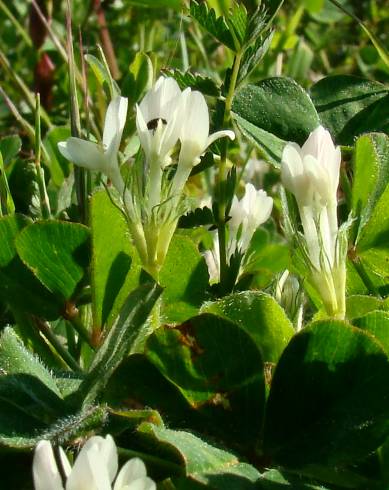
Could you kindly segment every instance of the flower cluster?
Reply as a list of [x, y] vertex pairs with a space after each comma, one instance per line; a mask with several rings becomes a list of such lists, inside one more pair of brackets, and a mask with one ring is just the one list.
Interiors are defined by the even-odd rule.
[[[118, 162], [118, 153], [127, 113], [127, 99], [120, 97], [113, 99], [109, 105], [105, 120], [103, 143], [99, 144], [72, 137], [65, 142], [59, 143], [59, 149], [65, 157], [76, 164], [105, 174], [112, 182], [122, 197], [132, 237], [145, 267], [152, 275], [156, 276], [163, 263], [180, 215], [185, 211], [180, 205], [185, 184], [193, 167], [199, 163], [201, 156], [212, 142], [221, 137], [228, 137], [234, 140], [235, 134], [230, 130], [220, 131], [209, 136], [209, 116], [207, 104], [202, 94], [189, 88], [181, 91], [175, 79], [161, 77], [136, 108], [136, 123], [139, 139], [145, 155], [145, 162], [141, 174], [134, 177], [127, 188], [121, 175]], [[177, 166], [173, 178], [166, 167], [177, 162]], [[172, 156], [179, 142], [180, 148], [177, 161], [173, 161]], [[139, 186], [139, 181], [145, 181], [145, 186]]]
[[[156, 490], [156, 484], [148, 477], [144, 463], [138, 458], [131, 459], [123, 466], [118, 474], [118, 458], [116, 445], [112, 437], [108, 434], [105, 438], [98, 436], [91, 437], [85, 444], [78, 455], [72, 468], [63, 449], [59, 446], [58, 457], [62, 469], [60, 473], [51, 444], [48, 440], [41, 440], [36, 447], [33, 462], [33, 477], [35, 490], [147, 490]], [[65, 487], [62, 481], [61, 472], [66, 478]]]
[[[262, 190], [256, 190], [252, 184], [248, 183], [245, 186], [245, 193], [241, 200], [234, 196], [230, 211], [230, 218], [228, 225], [227, 262], [230, 263], [233, 256], [237, 254], [242, 258], [248, 249], [254, 233], [259, 226], [268, 220], [272, 211], [273, 201], [271, 197], [267, 196], [266, 192]], [[212, 249], [205, 252], [205, 258], [208, 266], [211, 282], [218, 282], [220, 279], [220, 259], [218, 235], [215, 230], [213, 233], [213, 245]]]
[[337, 209], [337, 192], [341, 159], [340, 147], [335, 147], [328, 131], [319, 125], [309, 136], [306, 142], [301, 148], [296, 143], [288, 143], [284, 149], [282, 157], [282, 181], [285, 188], [295, 195], [303, 230], [304, 250], [311, 277], [312, 282], [322, 298], [324, 306], [330, 315], [343, 318], [345, 313], [345, 254], [346, 250], [344, 233], [338, 228]]

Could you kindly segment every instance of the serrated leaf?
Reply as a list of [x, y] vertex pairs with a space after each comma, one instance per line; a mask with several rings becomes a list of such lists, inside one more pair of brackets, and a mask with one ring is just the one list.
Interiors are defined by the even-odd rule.
[[[139, 429], [139, 433], [145, 436], [149, 440], [158, 441], [167, 454], [170, 454], [177, 462], [177, 457], [181, 460], [181, 464], [185, 469], [185, 474], [195, 481], [208, 484], [217, 489], [226, 488], [233, 488], [237, 489], [250, 488], [247, 484], [253, 484], [260, 478], [260, 474], [255, 468], [248, 464], [240, 462], [238, 458], [233, 454], [213, 446], [197, 437], [189, 432], [173, 430], [151, 424], [143, 423]], [[235, 486], [231, 487], [227, 486], [228, 482], [228, 475], [234, 476], [245, 480], [246, 486], [237, 486], [235, 481]], [[218, 486], [217, 480], [222, 480]], [[230, 480], [234, 481], [233, 477]]]
[[230, 29], [230, 32], [233, 32], [233, 36], [236, 41], [237, 47], [242, 47], [246, 40], [248, 24], [248, 17], [246, 8], [244, 4], [240, 2], [234, 2], [232, 7], [226, 19], [226, 21]]
[[236, 47], [225, 18], [223, 16], [217, 17], [214, 9], [208, 7], [206, 3], [199, 3], [194, 0], [192, 0], [190, 6], [190, 15], [206, 30], [224, 45], [235, 51]]
[[249, 46], [245, 51], [243, 56], [239, 70], [238, 79], [238, 84], [242, 82], [258, 65], [267, 52], [270, 47], [273, 37], [275, 31], [270, 31], [264, 36], [266, 37], [261, 37], [256, 40], [253, 45]]
[[206, 95], [218, 97], [220, 94], [220, 88], [213, 79], [204, 75], [198, 73], [194, 73], [190, 71], [186, 71], [184, 72], [178, 69], [167, 69], [169, 70], [164, 70], [164, 74], [175, 79], [182, 91], [183, 90], [188, 87], [194, 90], [197, 90]]
[[29, 225], [22, 230], [16, 238], [15, 243], [19, 256], [41, 282], [53, 293], [64, 300], [70, 298], [75, 291], [76, 287], [84, 275], [89, 261], [89, 238], [90, 234], [88, 228], [80, 224], [50, 220], [38, 222]]

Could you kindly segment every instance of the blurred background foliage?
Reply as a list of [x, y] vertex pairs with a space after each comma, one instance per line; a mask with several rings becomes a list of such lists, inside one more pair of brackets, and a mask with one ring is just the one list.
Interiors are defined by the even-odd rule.
[[[210, 36], [202, 32], [197, 24], [186, 15], [186, 6], [179, 0], [73, 0], [72, 6], [75, 41], [77, 46], [81, 37], [84, 52], [97, 56], [97, 44], [101, 44], [115, 79], [119, 80], [124, 95], [132, 96], [129, 69], [138, 51], [154, 52], [155, 69], [170, 67], [193, 70], [221, 80], [225, 69], [231, 65], [232, 53], [222, 47]], [[290, 76], [305, 86], [329, 74], [352, 74], [385, 82], [389, 81], [389, 70], [380, 59], [376, 50], [357, 22], [348, 16], [327, 0], [294, 0], [285, 2], [275, 22], [276, 32], [267, 56], [251, 75], [251, 81], [274, 75]], [[64, 47], [66, 34], [65, 19], [66, 2], [62, 0], [10, 1], [0, 0], [0, 52], [1, 64], [0, 75], [1, 87], [23, 116], [32, 123], [32, 109], [25, 91], [40, 91], [43, 105], [49, 113], [48, 124], [61, 125], [68, 121], [68, 93], [67, 66], [58, 47], [59, 42]], [[385, 47], [389, 45], [389, 0], [341, 0], [342, 5], [359, 17], [380, 40]], [[2, 97], [0, 103], [0, 136], [20, 129]], [[97, 119], [101, 120], [104, 109], [98, 87], [90, 76], [89, 88], [94, 99]], [[231, 0], [208, 0], [208, 4], [220, 14], [230, 7]], [[254, 11], [260, 0], [244, 0], [248, 11]], [[49, 33], [35, 8], [34, 2], [49, 21]]]

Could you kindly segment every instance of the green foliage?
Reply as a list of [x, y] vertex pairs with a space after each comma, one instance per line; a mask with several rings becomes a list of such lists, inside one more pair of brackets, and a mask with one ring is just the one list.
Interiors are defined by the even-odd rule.
[[89, 262], [88, 250], [89, 230], [82, 225], [57, 221], [43, 221], [28, 225], [19, 233], [15, 241], [16, 249], [21, 259], [40, 281], [54, 294], [64, 300], [70, 299], [84, 275], [84, 271]]
[[[307, 465], [344, 466], [356, 459], [363, 458], [383, 442], [388, 433], [387, 414], [389, 399], [389, 392], [385, 381], [389, 374], [389, 363], [386, 355], [378, 343], [369, 335], [345, 323], [332, 321], [322, 321], [311, 325], [295, 336], [285, 350], [277, 366], [272, 382], [267, 409], [265, 429], [265, 448], [280, 464], [302, 469]], [[284, 417], [286, 406], [288, 416]]]
[[162, 313], [168, 322], [180, 322], [184, 321], [192, 315], [196, 314], [201, 304], [205, 300], [209, 277], [207, 267], [203, 258], [199, 252], [196, 246], [188, 237], [178, 235], [173, 238], [163, 267], [160, 272], [160, 282], [164, 290], [162, 301]]
[[380, 83], [351, 76], [336, 75], [324, 78], [311, 87], [310, 93], [323, 125], [328, 128], [338, 144], [351, 145], [355, 137], [367, 132], [378, 131], [389, 131], [388, 89]]
[[[91, 277], [93, 288], [92, 303], [94, 328], [100, 328], [104, 326], [109, 328], [116, 318], [128, 295], [128, 292], [136, 288], [139, 283], [141, 269], [138, 255], [128, 236], [127, 225], [124, 217], [120, 210], [113, 204], [104, 190], [96, 193], [92, 196], [91, 204], [90, 223], [92, 234], [92, 252]], [[108, 233], [106, 222], [110, 222], [110, 229]]]

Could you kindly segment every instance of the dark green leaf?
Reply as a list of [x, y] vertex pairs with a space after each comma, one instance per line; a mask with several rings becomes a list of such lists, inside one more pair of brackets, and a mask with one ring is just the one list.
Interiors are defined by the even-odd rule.
[[379, 344], [371, 336], [341, 321], [321, 321], [305, 328], [291, 340], [280, 359], [275, 371], [268, 402], [265, 429], [265, 451], [279, 463], [287, 466], [299, 468], [312, 464], [341, 466], [368, 455], [383, 442], [389, 431], [387, 416], [389, 405], [389, 390], [387, 382], [389, 375], [389, 360]]
[[258, 441], [262, 425], [264, 398], [264, 382], [262, 357], [255, 343], [245, 331], [230, 321], [211, 314], [202, 314], [175, 328], [163, 327], [154, 332], [149, 338], [146, 344], [146, 355], [169, 381], [176, 385], [190, 405], [204, 417], [207, 431], [219, 435], [224, 439], [239, 445], [254, 445]]
[[245, 292], [232, 294], [214, 303], [207, 303], [202, 309], [202, 311], [216, 314], [234, 322], [245, 330], [252, 337], [262, 354], [264, 362], [273, 363], [277, 362], [287, 344], [295, 332], [293, 326], [283, 310], [272, 296], [260, 292], [249, 291]]
[[59, 297], [65, 299], [69, 299], [75, 291], [76, 287], [82, 278], [89, 261], [89, 232], [88, 228], [80, 224], [56, 221], [39, 222], [26, 226], [18, 235], [15, 242], [19, 256], [35, 275], [48, 289]]
[[[140, 426], [139, 432], [149, 439], [158, 441], [163, 446], [171, 453], [175, 460], [181, 460], [181, 465], [185, 467], [186, 475], [198, 482], [210, 485], [210, 488], [221, 489], [228, 489], [233, 488], [237, 490], [251, 488], [255, 488], [252, 484], [256, 482], [260, 477], [260, 473], [253, 467], [248, 464], [240, 462], [238, 458], [233, 454], [213, 446], [188, 432], [171, 430], [161, 426], [157, 426], [152, 424], [145, 423]], [[235, 481], [235, 486], [230, 485]], [[246, 480], [242, 484], [241, 480]], [[227, 477], [231, 474], [231, 478]]]
[[0, 295], [3, 301], [8, 304], [13, 308], [22, 312], [27, 312], [50, 319], [57, 318], [63, 305], [38, 281], [30, 270], [22, 263], [17, 254], [14, 242], [17, 233], [30, 223], [28, 219], [20, 215], [15, 215], [6, 217], [0, 219], [0, 234], [2, 241], [2, 245], [0, 248]]
[[320, 116], [323, 126], [329, 129], [338, 144], [351, 145], [355, 137], [365, 132], [389, 130], [389, 91], [385, 86], [377, 82], [347, 75], [337, 75], [324, 78], [311, 87], [311, 94], [313, 102]]
[[13, 158], [17, 156], [21, 148], [22, 143], [20, 137], [17, 135], [13, 135], [9, 136], [6, 136], [0, 139], [0, 152], [3, 158], [4, 165], [7, 167], [11, 162]]
[[237, 91], [234, 99], [232, 108], [233, 112], [253, 125], [286, 141], [292, 141], [303, 144], [309, 135], [320, 123], [319, 117], [310, 98], [303, 88], [290, 78], [275, 77], [263, 80], [255, 85], [248, 85]]

